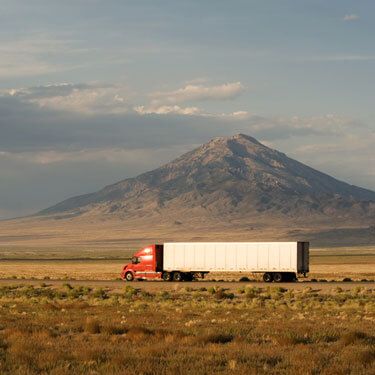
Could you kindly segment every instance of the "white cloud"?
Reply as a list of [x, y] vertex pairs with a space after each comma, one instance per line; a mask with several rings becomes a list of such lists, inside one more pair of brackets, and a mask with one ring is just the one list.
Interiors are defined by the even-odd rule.
[[222, 116], [231, 118], [240, 120], [244, 120], [250, 118], [251, 116], [249, 112], [248, 111], [238, 110], [240, 111], [235, 111], [231, 113], [227, 114], [223, 114]]
[[153, 114], [157, 114], [162, 115], [169, 114], [192, 115], [196, 115], [200, 114], [200, 109], [196, 107], [181, 107], [177, 105], [170, 106], [166, 105], [161, 105], [163, 106], [154, 106], [147, 108], [144, 106], [138, 106], [134, 107], [135, 112], [136, 112], [141, 115]]
[[135, 106], [134, 111], [141, 115], [150, 114], [155, 114], [164, 115], [168, 114], [191, 115], [206, 117], [243, 119], [248, 117], [248, 112], [244, 111], [237, 111], [230, 113], [209, 113], [196, 106], [182, 106], [181, 103], [194, 101], [213, 100], [222, 100], [234, 98], [243, 92], [244, 86], [239, 82], [226, 83], [221, 85], [207, 86], [197, 83], [206, 81], [203, 79], [197, 79], [192, 83], [188, 83], [183, 87], [173, 91], [161, 91], [150, 94], [151, 102], [148, 106], [143, 105]]
[[9, 96], [17, 98], [26, 103], [32, 103], [41, 108], [47, 108], [62, 111], [94, 114], [125, 113], [131, 108], [139, 115], [147, 115], [151, 114], [164, 115], [175, 114], [180, 115], [209, 117], [218, 118], [245, 119], [249, 117], [249, 113], [243, 110], [239, 110], [228, 113], [213, 113], [207, 112], [195, 105], [181, 105], [181, 102], [197, 99], [206, 99], [210, 98], [221, 99], [229, 98], [239, 94], [243, 88], [241, 82], [206, 87], [199, 85], [188, 85], [183, 88], [172, 92], [155, 94], [160, 99], [153, 99], [147, 106], [129, 102], [133, 95], [125, 86], [97, 83], [61, 83], [25, 88], [13, 88], [0, 91], [0, 96]]
[[344, 16], [343, 19], [345, 21], [355, 21], [359, 19], [360, 17], [356, 14], [348, 14]]
[[144, 107], [143, 105], [134, 107], [134, 111], [140, 115], [147, 115], [152, 114], [165, 115], [174, 114], [192, 116], [198, 116], [202, 117], [218, 119], [235, 120], [243, 120], [247, 119], [251, 116], [249, 112], [240, 110], [229, 113], [213, 113], [203, 112], [200, 108], [196, 107], [181, 107], [177, 105], [168, 105]]
[[7, 94], [14, 97], [17, 97], [26, 102], [37, 104], [40, 108], [52, 108], [52, 109], [86, 113], [122, 113], [127, 112], [126, 101], [124, 97], [126, 95], [125, 88], [112, 85], [94, 84], [83, 84], [62, 83], [28, 88], [14, 89], [7, 90]]
[[236, 97], [244, 91], [244, 86], [239, 82], [233, 82], [214, 86], [208, 86], [193, 84], [188, 84], [184, 87], [173, 91], [157, 92], [151, 94], [155, 104], [165, 103], [174, 104], [191, 101], [210, 100], [217, 100], [230, 99]]

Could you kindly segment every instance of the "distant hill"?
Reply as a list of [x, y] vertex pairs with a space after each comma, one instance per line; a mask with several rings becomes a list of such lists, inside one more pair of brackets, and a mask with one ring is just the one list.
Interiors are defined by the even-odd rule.
[[287, 222], [311, 223], [326, 222], [331, 224], [335, 221], [343, 223], [372, 225], [375, 218], [375, 192], [345, 183], [294, 160], [282, 153], [265, 146], [250, 136], [240, 134], [230, 137], [216, 138], [157, 169], [110, 185], [97, 192], [71, 198], [39, 212], [38, 216], [48, 215], [63, 218], [78, 216], [103, 217], [111, 217], [142, 220], [142, 218], [160, 217], [175, 224], [190, 222], [197, 219], [211, 221], [254, 221], [258, 219], [271, 225], [274, 221]]

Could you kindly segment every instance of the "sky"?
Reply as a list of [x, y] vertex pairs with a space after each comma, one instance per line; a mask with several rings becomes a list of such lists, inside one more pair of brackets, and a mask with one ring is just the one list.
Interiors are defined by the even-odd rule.
[[30, 214], [72, 196], [95, 191], [107, 185], [155, 168], [215, 137], [244, 133], [308, 165], [349, 183], [375, 190], [375, 42], [375, 2], [371, 0], [179, 0], [0, 0], [0, 219]]

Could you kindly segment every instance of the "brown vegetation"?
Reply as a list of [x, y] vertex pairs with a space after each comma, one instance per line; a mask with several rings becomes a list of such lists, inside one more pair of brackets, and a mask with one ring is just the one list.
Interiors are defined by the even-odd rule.
[[35, 374], [42, 373], [65, 374], [77, 373], [146, 374], [210, 374], [214, 373], [283, 374], [305, 373], [310, 374], [371, 373], [375, 360], [375, 337], [373, 331], [375, 319], [375, 290], [358, 287], [346, 292], [339, 288], [318, 294], [314, 289], [293, 290], [279, 287], [259, 288], [245, 284], [233, 294], [219, 288], [190, 288], [167, 292], [150, 293], [128, 285], [121, 292], [68, 285], [61, 288], [52, 288], [45, 284], [38, 286], [0, 286], [0, 374]]

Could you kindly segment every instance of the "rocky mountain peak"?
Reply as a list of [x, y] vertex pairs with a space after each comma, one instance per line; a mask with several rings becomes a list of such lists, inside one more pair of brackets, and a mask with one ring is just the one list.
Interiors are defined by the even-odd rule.
[[191, 219], [198, 215], [207, 215], [211, 218], [216, 217], [231, 217], [244, 218], [255, 217], [261, 214], [271, 218], [275, 216], [292, 219], [304, 215], [321, 217], [375, 218], [375, 192], [347, 184], [290, 158], [278, 151], [267, 147], [248, 135], [238, 134], [230, 137], [218, 137], [154, 170], [106, 187], [98, 192], [69, 199], [41, 212], [41, 214], [52, 214], [64, 212], [72, 212], [80, 215], [94, 212], [97, 215], [119, 215], [126, 217], [156, 214], [174, 217], [182, 212]]

